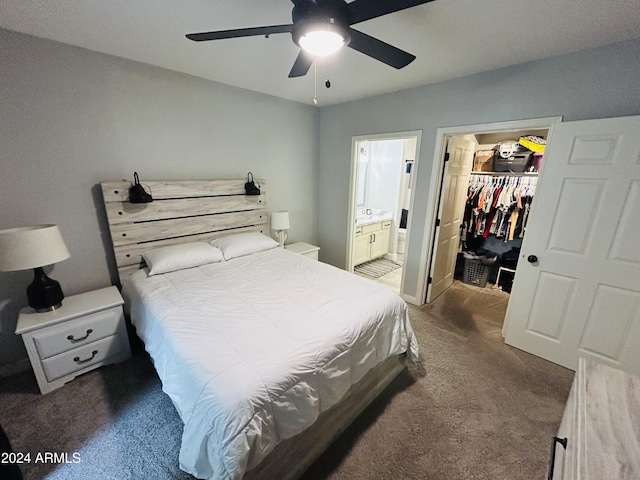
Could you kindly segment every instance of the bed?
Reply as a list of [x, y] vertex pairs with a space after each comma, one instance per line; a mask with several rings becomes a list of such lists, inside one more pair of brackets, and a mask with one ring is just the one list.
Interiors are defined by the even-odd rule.
[[127, 182], [102, 183], [116, 261], [131, 322], [142, 339], [161, 380], [185, 426], [180, 454], [180, 468], [199, 478], [297, 478], [347, 426], [404, 368], [406, 359], [416, 360], [418, 348], [408, 317], [406, 304], [386, 287], [286, 250], [268, 237], [265, 182], [259, 181], [264, 192], [259, 198], [244, 196], [243, 181], [149, 182], [155, 202], [141, 206], [126, 202]]

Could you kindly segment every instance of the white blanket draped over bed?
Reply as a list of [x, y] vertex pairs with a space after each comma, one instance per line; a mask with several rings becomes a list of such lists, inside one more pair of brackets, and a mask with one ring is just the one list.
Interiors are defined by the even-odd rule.
[[276, 248], [232, 260], [149, 277], [145, 268], [134, 273], [123, 290], [132, 321], [153, 361], [165, 391], [173, 402], [184, 424], [180, 461], [181, 469], [199, 478], [237, 479], [260, 462], [280, 441], [300, 433], [313, 423], [320, 413], [333, 405], [373, 367], [390, 356], [406, 352], [410, 361], [417, 358], [418, 349], [404, 301], [384, 286], [280, 248]]

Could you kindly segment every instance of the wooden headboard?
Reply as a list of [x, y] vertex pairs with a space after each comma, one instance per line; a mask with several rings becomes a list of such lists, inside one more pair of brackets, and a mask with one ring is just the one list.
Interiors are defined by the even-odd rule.
[[207, 241], [231, 233], [246, 231], [259, 231], [268, 235], [268, 217], [266, 209], [266, 184], [264, 180], [254, 180], [261, 188], [261, 195], [246, 196], [244, 186], [246, 179], [237, 180], [185, 181], [153, 181], [143, 182], [143, 187], [152, 194], [153, 203], [134, 204], [127, 201], [131, 181], [102, 182], [101, 186], [119, 278], [121, 283], [133, 272], [145, 266], [142, 254], [152, 248], [199, 240]]

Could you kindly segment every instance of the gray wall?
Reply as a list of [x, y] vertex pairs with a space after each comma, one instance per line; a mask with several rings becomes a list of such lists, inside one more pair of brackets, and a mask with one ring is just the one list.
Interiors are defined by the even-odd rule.
[[[415, 130], [423, 130], [410, 248], [405, 257], [406, 273], [405, 294], [416, 295], [419, 253], [428, 247], [422, 238], [436, 133], [438, 127], [454, 126], [560, 115], [569, 120], [640, 114], [640, 39], [596, 50], [591, 50], [339, 105], [317, 109], [158, 68], [0, 29], [0, 228], [41, 223], [58, 223], [72, 256], [54, 267], [51, 275], [60, 281], [67, 295], [109, 285], [114, 275], [98, 187], [100, 181], [130, 179], [136, 169], [143, 180], [241, 178], [250, 170], [269, 181], [269, 208], [291, 211], [290, 241], [303, 240], [319, 244], [322, 261], [345, 267], [351, 136]], [[13, 332], [19, 308], [26, 304], [25, 286], [31, 281], [31, 272], [0, 272], [0, 368], [27, 357], [21, 342]]]
[[323, 108], [321, 112], [320, 132], [319, 191], [319, 240], [321, 260], [341, 267], [345, 267], [351, 144], [352, 136], [414, 130], [423, 130], [416, 183], [417, 187], [411, 226], [409, 248], [405, 255], [405, 282], [403, 294], [416, 297], [420, 252], [428, 251], [427, 239], [422, 238], [427, 216], [427, 202], [436, 138], [437, 128], [563, 115], [565, 121], [632, 115], [640, 113], [640, 39], [607, 47], [570, 54], [444, 82]]
[[[72, 258], [55, 265], [50, 275], [60, 282], [66, 295], [111, 285], [113, 272], [98, 184], [102, 181], [132, 179], [135, 169], [143, 180], [244, 178], [249, 170], [268, 181], [268, 208], [290, 210], [291, 220], [290, 241], [317, 242], [317, 174], [319, 109], [162, 69], [0, 29], [0, 229], [40, 223], [58, 223]], [[22, 342], [14, 331], [19, 308], [26, 305], [26, 287], [32, 280], [32, 272], [0, 272], [0, 368], [27, 357]]]

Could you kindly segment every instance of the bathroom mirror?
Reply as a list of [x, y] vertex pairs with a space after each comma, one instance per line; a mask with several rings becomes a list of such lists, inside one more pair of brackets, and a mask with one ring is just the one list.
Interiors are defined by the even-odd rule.
[[367, 199], [368, 172], [369, 160], [369, 142], [366, 141], [361, 143], [358, 153], [358, 175], [357, 198], [357, 207], [362, 208], [366, 207]]
[[365, 207], [366, 201], [366, 191], [368, 163], [366, 162], [359, 162], [358, 177], [357, 205], [360, 209], [361, 208]]

